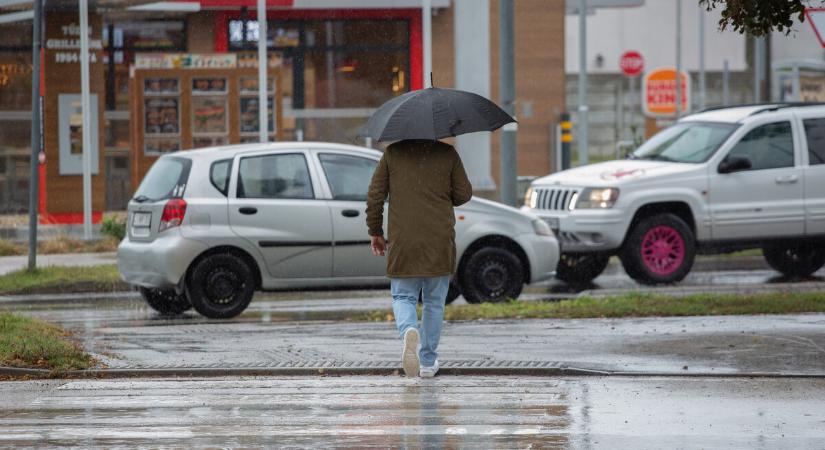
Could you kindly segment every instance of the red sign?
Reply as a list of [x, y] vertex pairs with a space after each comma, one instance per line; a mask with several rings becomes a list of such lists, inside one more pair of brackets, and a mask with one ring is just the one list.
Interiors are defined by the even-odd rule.
[[619, 64], [622, 72], [625, 76], [632, 77], [640, 75], [644, 69], [644, 60], [641, 54], [636, 51], [628, 51], [621, 55]]
[[825, 32], [825, 8], [806, 8], [805, 11], [806, 20], [811, 26], [820, 44], [825, 48], [825, 41], [823, 38], [823, 32]]
[[[676, 71], [672, 68], [658, 68], [647, 73], [644, 78], [642, 85], [642, 100], [643, 112], [650, 117], [673, 117], [676, 113]], [[690, 103], [691, 85], [688, 72], [682, 71], [680, 78], [682, 91], [680, 113], [688, 112]]]

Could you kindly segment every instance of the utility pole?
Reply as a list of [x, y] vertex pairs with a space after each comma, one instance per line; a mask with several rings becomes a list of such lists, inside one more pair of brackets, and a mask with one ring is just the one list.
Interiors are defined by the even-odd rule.
[[705, 61], [705, 37], [704, 33], [705, 27], [705, 10], [700, 5], [699, 10], [699, 31], [698, 29], [699, 37], [699, 85], [700, 89], [699, 96], [699, 111], [706, 109], [706, 84]]
[[429, 83], [432, 88], [431, 76], [432, 70], [432, 23], [431, 0], [422, 0], [422, 14], [423, 48], [423, 81], [422, 85], [425, 89]]
[[[257, 0], [258, 43], [258, 94], [259, 112], [258, 116], [259, 124], [259, 142], [264, 143], [268, 142], [268, 79], [267, 74], [268, 68], [267, 41], [266, 0]], [[276, 106], [273, 99], [273, 109]]]
[[84, 240], [92, 240], [92, 188], [91, 184], [92, 134], [98, 131], [92, 129], [91, 116], [89, 65], [89, 38], [88, 15], [88, 0], [79, 0], [80, 46], [81, 92], [82, 127], [82, 174], [83, 196], [83, 222]]
[[729, 76], [730, 78], [729, 63], [727, 59], [723, 63], [723, 90], [722, 94], [723, 102], [723, 106], [728, 106], [730, 101], [729, 96]]
[[753, 87], [754, 93], [754, 102], [758, 103], [762, 101], [762, 82], [765, 68], [764, 61], [765, 40], [761, 37], [754, 37], [754, 83]]
[[681, 0], [676, 0], [676, 60], [675, 87], [676, 91], [675, 108], [675, 116], [678, 121], [681, 114], [681, 110], [683, 94], [682, 90], [681, 65]]
[[579, 0], [579, 78], [578, 93], [579, 97], [578, 118], [578, 144], [579, 166], [588, 165], [588, 114], [587, 91], [587, 54], [586, 50], [587, 36], [586, 22], [587, 6], [587, 0]]
[[32, 118], [30, 139], [31, 144], [29, 190], [29, 237], [28, 270], [32, 272], [36, 267], [38, 212], [39, 188], [39, 155], [41, 147], [41, 99], [40, 95], [41, 49], [42, 7], [42, 0], [34, 0], [33, 5], [32, 50]]
[[[503, 108], [510, 116], [515, 116], [515, 89], [514, 26], [514, 0], [499, 0], [499, 62], [500, 80], [499, 93]], [[500, 195], [502, 203], [512, 206], [517, 206], [517, 186], [516, 129], [515, 124], [509, 124], [502, 128], [500, 151]]]

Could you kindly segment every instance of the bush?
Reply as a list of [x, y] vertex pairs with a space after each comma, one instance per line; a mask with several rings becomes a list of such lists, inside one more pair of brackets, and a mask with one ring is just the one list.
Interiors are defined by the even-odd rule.
[[116, 238], [117, 240], [121, 240], [125, 237], [126, 231], [126, 227], [125, 218], [120, 218], [112, 216], [108, 216], [103, 218], [101, 225], [101, 233]]

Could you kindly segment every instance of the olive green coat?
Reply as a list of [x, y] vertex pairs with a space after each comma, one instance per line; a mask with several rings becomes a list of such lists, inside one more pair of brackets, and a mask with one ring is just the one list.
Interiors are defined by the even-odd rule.
[[385, 200], [389, 197], [388, 252], [387, 273], [389, 277], [433, 277], [450, 275], [454, 271], [456, 255], [453, 207], [466, 203], [472, 196], [472, 188], [458, 154], [452, 146], [438, 141], [418, 140], [406, 140], [390, 145], [384, 153], [373, 175], [368, 194], [366, 216], [370, 236], [383, 236], [383, 212]]

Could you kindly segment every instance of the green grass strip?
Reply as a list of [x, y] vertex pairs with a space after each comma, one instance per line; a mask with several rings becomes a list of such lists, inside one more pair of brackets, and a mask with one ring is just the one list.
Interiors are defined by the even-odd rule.
[[[651, 294], [637, 293], [601, 298], [584, 297], [571, 300], [491, 303], [485, 303], [474, 305], [449, 305], [445, 310], [445, 320], [463, 320], [538, 318], [608, 318], [666, 316], [737, 315], [770, 314], [786, 314], [812, 312], [825, 312], [825, 293], [812, 292], [800, 293], [783, 293], [735, 294], [716, 295], [712, 294], [701, 294], [679, 297]], [[392, 310], [375, 310], [353, 319], [355, 320], [378, 321], [393, 320]]]
[[0, 312], [0, 365], [8, 367], [50, 369], [54, 375], [67, 370], [77, 370], [88, 369], [95, 361], [77, 345], [68, 339], [68, 333], [58, 326], [36, 319], [4, 312]]
[[126, 284], [121, 281], [119, 274], [115, 265], [96, 265], [98, 266], [75, 267], [53, 266], [42, 267], [30, 272], [26, 269], [9, 273], [0, 277], [0, 295], [49, 293], [94, 292], [104, 292], [127, 289]]

